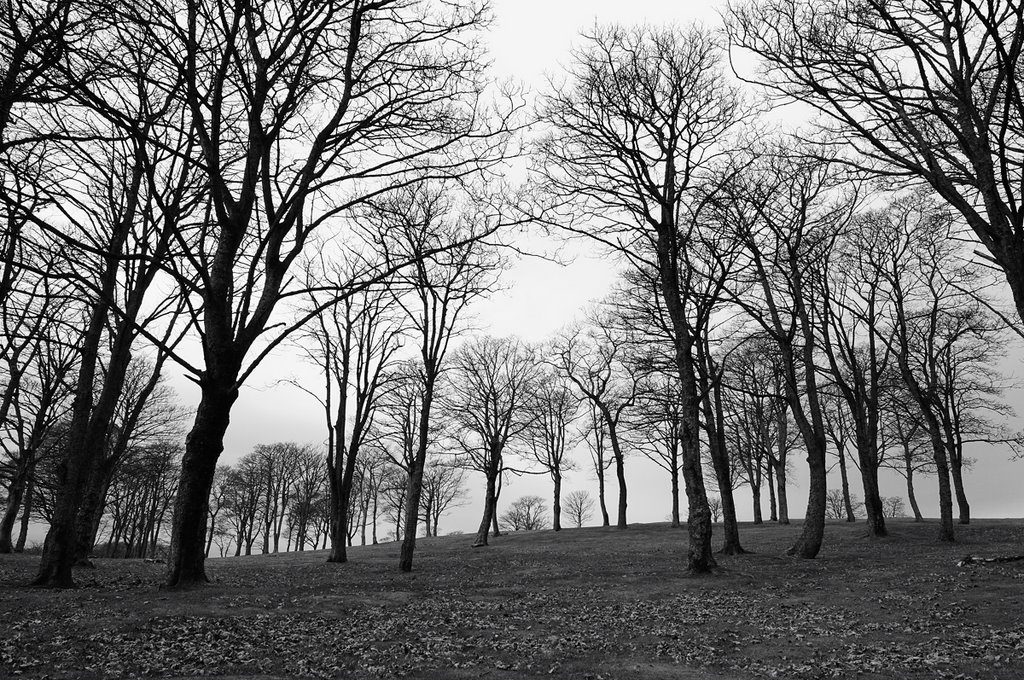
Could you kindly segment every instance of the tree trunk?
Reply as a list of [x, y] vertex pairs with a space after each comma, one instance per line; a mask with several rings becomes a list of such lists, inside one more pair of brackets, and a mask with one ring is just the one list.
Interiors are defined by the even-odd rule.
[[670, 474], [671, 478], [671, 527], [676, 528], [680, 527], [680, 505], [679, 472], [677, 466], [673, 466]]
[[786, 463], [787, 456], [788, 426], [787, 409], [782, 409], [780, 416], [776, 457], [776, 466], [775, 470], [776, 476], [778, 508], [778, 521], [781, 526], [791, 524], [788, 512], [787, 477]]
[[561, 530], [561, 500], [560, 502], [562, 475], [556, 470], [553, 474], [554, 489], [552, 513], [553, 517], [553, 530], [557, 532]]
[[492, 537], [498, 537], [502, 535], [500, 531], [497, 508], [502, 490], [502, 477], [500, 471], [497, 477], [494, 498], [494, 506], [492, 510]]
[[84, 487], [84, 482], [100, 453], [92, 446], [87, 446], [85, 427], [81, 425], [71, 427], [77, 436], [69, 437], [70, 443], [63, 464], [63, 482], [58, 492], [50, 528], [45, 539], [39, 572], [32, 585], [44, 587], [71, 588], [75, 587], [72, 571], [76, 558], [77, 546], [76, 521]]
[[378, 507], [378, 502], [376, 493], [374, 493], [373, 502], [372, 525], [372, 544], [377, 546], [378, 542], [377, 529]]
[[624, 455], [621, 449], [620, 444], [615, 427], [609, 422], [609, 437], [612, 445], [619, 491], [617, 518], [617, 528], [624, 529], [628, 528], [627, 519], [627, 492], [626, 481], [624, 471]]
[[752, 494], [752, 499], [753, 521], [754, 525], [763, 525], [763, 516], [761, 506], [761, 485], [752, 481], [750, 485]]
[[96, 543], [97, 536], [105, 507], [105, 502], [114, 471], [113, 462], [105, 459], [99, 462], [88, 480], [76, 520], [76, 566], [93, 567], [89, 557]]
[[[226, 370], [223, 378], [217, 380], [209, 369], [201, 384], [201, 398], [192, 428], [187, 437], [181, 465], [181, 472], [175, 500], [165, 587], [171, 589], [185, 588], [206, 583], [208, 579], [205, 572], [205, 533], [209, 499], [217, 461], [223, 450], [224, 436], [229, 425], [231, 408], [238, 396], [238, 390], [234, 385], [238, 370], [233, 366]], [[252, 546], [247, 546], [248, 555]]]
[[965, 525], [970, 523], [970, 506], [965, 493], [962, 474], [962, 460], [958, 458], [953, 458], [950, 468], [955, 496], [958, 505], [959, 517], [959, 523]]
[[681, 434], [682, 473], [688, 504], [687, 526], [689, 535], [687, 559], [687, 572], [693, 574], [707, 574], [717, 565], [712, 552], [712, 540], [713, 525], [704, 482], [700, 449], [700, 428], [699, 417], [700, 401], [693, 357], [693, 346], [688, 337], [676, 340], [676, 363], [680, 372], [682, 429]]
[[945, 456], [945, 445], [940, 441], [933, 441], [933, 452], [935, 460], [939, 493], [940, 515], [940, 525], [939, 540], [953, 543], [955, 539], [953, 524], [952, 501], [952, 494], [949, 469]]
[[[338, 441], [334, 448], [334, 459], [329, 463], [330, 486], [331, 538], [332, 548], [327, 562], [342, 563], [347, 562], [346, 541], [349, 519], [349, 508], [357, 460], [356, 452], [349, 446], [346, 451], [345, 441]], [[353, 440], [357, 441], [362, 432], [353, 431]], [[344, 452], [344, 463], [340, 465], [337, 459]], [[344, 432], [344, 429], [336, 425], [334, 432]]]
[[610, 527], [610, 520], [606, 502], [606, 488], [604, 474], [603, 460], [598, 460], [597, 473], [599, 497], [599, 506], [602, 518], [602, 527]]
[[872, 379], [872, 386], [867, 397], [863, 399], [864, 404], [863, 411], [854, 414], [856, 418], [856, 446], [864, 495], [864, 505], [869, 537], [886, 537], [888, 533], [885, 523], [884, 509], [880, 494], [878, 479], [879, 458], [878, 445], [878, 406], [877, 387], [878, 379], [876, 374]]
[[205, 550], [205, 554], [209, 557], [212, 546], [214, 536], [215, 532], [216, 522], [216, 514], [210, 517], [210, 523], [209, 527], [207, 531], [207, 540]]
[[912, 462], [912, 455], [910, 452], [909, 447], [905, 447], [905, 451], [904, 456], [908, 496], [908, 500], [914, 515], [915, 522], [923, 522], [923, 516], [920, 510], [916, 497], [913, 478], [914, 472]]
[[430, 366], [428, 365], [419, 425], [419, 438], [416, 455], [410, 470], [406, 498], [404, 536], [401, 548], [399, 567], [402, 572], [410, 572], [412, 568], [418, 525], [420, 500], [421, 500], [423, 476], [427, 451], [434, 382], [434, 376]]
[[[710, 453], [717, 480], [722, 509], [724, 543], [719, 552], [727, 555], [742, 554], [746, 552], [742, 547], [740, 542], [731, 468], [727, 448], [724, 425], [724, 407], [720, 380], [714, 380], [709, 391], [705, 386], [706, 397], [704, 401], [705, 421], [714, 425], [709, 435]], [[708, 364], [709, 381], [712, 368], [710, 364], [710, 355], [706, 354], [705, 359]]]
[[776, 498], [773, 470], [774, 465], [770, 458], [766, 467], [767, 480], [766, 484], [769, 494], [769, 522], [777, 522], [778, 518]]
[[826, 476], [826, 455], [825, 444], [823, 440], [815, 444], [814, 451], [808, 451], [809, 488], [807, 508], [805, 513], [804, 528], [798, 541], [788, 550], [787, 554], [809, 559], [814, 557], [818, 554], [823, 540], [826, 509], [827, 481]]
[[486, 486], [483, 516], [474, 541], [471, 547], [484, 547], [488, 545], [488, 532], [494, 518], [496, 506], [496, 480], [497, 476], [496, 472], [489, 470], [486, 476]]
[[882, 496], [879, 490], [879, 470], [878, 465], [872, 462], [878, 460], [878, 456], [873, 456], [871, 460], [865, 460], [861, 456], [860, 467], [860, 478], [864, 485], [864, 512], [867, 516], [867, 535], [878, 538], [889, 536], [889, 530], [886, 526], [886, 518], [885, 509], [882, 504]]
[[856, 518], [852, 504], [850, 493], [845, 453], [845, 449], [841, 443], [839, 446], [839, 457], [843, 500], [846, 517], [846, 522], [855, 522]]
[[4, 512], [0, 524], [0, 553], [10, 553], [14, 551], [13, 532], [24, 497], [27, 483], [27, 471], [24, 465], [19, 465], [8, 489], [8, 494]]
[[30, 475], [28, 479], [23, 506], [24, 508], [21, 517], [19, 536], [14, 549], [15, 553], [23, 553], [25, 548], [31, 516], [34, 490], [34, 476]]

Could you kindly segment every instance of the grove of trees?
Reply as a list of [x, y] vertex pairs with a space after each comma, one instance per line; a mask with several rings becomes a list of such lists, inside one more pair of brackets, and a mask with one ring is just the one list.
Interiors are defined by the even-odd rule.
[[[811, 560], [822, 550], [828, 520], [863, 520], [870, 537], [885, 538], [891, 517], [938, 515], [938, 539], [951, 542], [972, 513], [965, 480], [975, 455], [1018, 456], [1024, 440], [1007, 400], [1008, 364], [1024, 334], [1024, 101], [1018, 88], [1024, 19], [1017, 3], [746, 1], [725, 3], [720, 26], [597, 25], [581, 35], [563, 71], [532, 93], [493, 78], [483, 44], [492, 14], [487, 3], [415, 0], [91, 2], [10, 0], [0, 16], [0, 482], [0, 552], [25, 551], [33, 526], [47, 527], [35, 586], [74, 587], [74, 568], [97, 556], [165, 558], [167, 589], [204, 584], [207, 556], [328, 549], [331, 564], [344, 564], [351, 545], [400, 540], [399, 569], [412, 571], [418, 536], [437, 536], [452, 509], [483, 498], [472, 546], [483, 549], [504, 531], [577, 528], [592, 521], [629, 530], [629, 469], [645, 458], [661, 472], [668, 521], [685, 529], [685, 571], [701, 575], [716, 568], [715, 550], [741, 554], [736, 490], [748, 486], [754, 523], [791, 521], [791, 474], [808, 481], [800, 535], [787, 553]], [[542, 256], [564, 239], [585, 243], [615, 263], [618, 284], [541, 343], [490, 334], [472, 316], [522, 254]], [[224, 451], [239, 395], [283, 357], [297, 357], [314, 380], [279, 374], [274, 394], [301, 395], [324, 425], [305, 442], [261, 442], [248, 451]], [[551, 488], [503, 501], [503, 489], [526, 475]], [[922, 508], [914, 490], [924, 477], [936, 486], [937, 506]], [[168, 382], [183, 374], [197, 389], [195, 404], [183, 401]], [[900, 476], [908, 497], [882, 497], [882, 476]], [[770, 122], [797, 103], [805, 113], [799, 126]], [[578, 482], [593, 476], [595, 496]]]

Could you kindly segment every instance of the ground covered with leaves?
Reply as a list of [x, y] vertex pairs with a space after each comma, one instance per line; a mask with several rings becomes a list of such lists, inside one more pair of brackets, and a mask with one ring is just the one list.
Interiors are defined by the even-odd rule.
[[327, 564], [324, 551], [208, 560], [211, 585], [182, 593], [158, 591], [164, 566], [135, 560], [97, 560], [97, 568], [76, 573], [81, 587], [69, 592], [26, 588], [39, 558], [0, 554], [0, 677], [92, 678], [153, 676], [178, 677], [514, 678], [536, 676], [575, 678], [1017, 678], [1024, 677], [1024, 561], [957, 567], [961, 557], [1024, 554], [1024, 522], [982, 520], [958, 529], [957, 544], [939, 544], [936, 524], [894, 521], [889, 539], [865, 539], [863, 524], [830, 523], [822, 553], [815, 561], [781, 556], [800, 526], [742, 526], [742, 541], [752, 554], [719, 558], [720, 568], [714, 576], [695, 578], [683, 574], [686, 532], [662, 525], [520, 533], [494, 539], [490, 547], [472, 550], [466, 535], [419, 541], [413, 574], [398, 572], [398, 544], [352, 548], [348, 564]]

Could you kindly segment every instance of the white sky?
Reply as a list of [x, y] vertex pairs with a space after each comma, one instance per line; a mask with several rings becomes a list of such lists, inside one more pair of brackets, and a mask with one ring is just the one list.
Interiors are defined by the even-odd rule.
[[[579, 31], [601, 23], [673, 22], [683, 24], [696, 20], [709, 25], [717, 24], [717, 2], [645, 0], [493, 0], [496, 21], [490, 41], [496, 76], [523, 81], [528, 87], [543, 88], [545, 74], [557, 73]], [[526, 260], [512, 269], [503, 290], [475, 309], [476, 325], [492, 335], [518, 334], [528, 341], [540, 341], [571, 320], [585, 302], [604, 295], [614, 277], [615, 263], [597, 251], [579, 256], [569, 268], [541, 260]], [[295, 374], [316, 381], [316, 374], [283, 354], [269, 359], [254, 375], [235, 406], [222, 461], [232, 462], [258, 444], [276, 441], [322, 442], [326, 434], [319, 405], [296, 389], [276, 382]], [[1024, 516], [1020, 481], [1024, 465], [1008, 462], [1003, 451], [978, 449], [976, 468], [967, 474], [967, 492], [976, 517]], [[659, 522], [668, 518], [670, 495], [667, 474], [639, 455], [627, 461], [631, 522]], [[441, 531], [475, 531], [482, 511], [482, 478], [470, 476], [471, 491], [468, 504], [442, 518]], [[503, 491], [503, 505], [518, 497], [532, 492], [550, 499], [551, 487], [546, 475], [513, 480]], [[596, 496], [596, 485], [585, 449], [576, 451], [577, 471], [569, 473], [562, 494], [581, 488]], [[806, 502], [804, 460], [796, 459], [789, 492], [791, 517], [801, 519]], [[919, 477], [916, 489], [925, 516], [937, 516], [934, 478]], [[900, 478], [885, 473], [882, 482], [882, 494], [907, 497]], [[751, 519], [749, 493], [743, 488], [736, 495], [741, 519]], [[613, 474], [607, 476], [608, 503], [613, 523], [616, 495]], [[176, 379], [174, 385], [186, 399], [195, 399], [195, 389]], [[851, 466], [851, 489], [860, 496], [858, 471]], [[838, 473], [832, 473], [830, 487], [838, 488]], [[767, 520], [767, 489], [762, 503]], [[714, 478], [708, 477], [708, 486], [714, 491]], [[381, 526], [381, 536], [390, 529]]]

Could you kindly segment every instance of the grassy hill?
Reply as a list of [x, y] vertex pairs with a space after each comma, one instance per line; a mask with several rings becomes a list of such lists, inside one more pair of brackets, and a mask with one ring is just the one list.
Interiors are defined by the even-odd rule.
[[810, 561], [781, 556], [800, 526], [742, 526], [742, 541], [754, 554], [720, 558], [720, 570], [712, 577], [692, 578], [682, 574], [686, 532], [663, 525], [637, 525], [625, 531], [595, 528], [515, 534], [493, 540], [490, 548], [471, 550], [467, 535], [420, 540], [413, 574], [398, 573], [398, 543], [353, 548], [346, 565], [327, 564], [325, 551], [208, 560], [211, 586], [181, 594], [158, 591], [163, 566], [134, 560], [97, 560], [97, 569], [76, 574], [83, 587], [73, 592], [38, 591], [23, 587], [35, 570], [37, 557], [0, 554], [0, 677], [98, 678], [124, 676], [507, 678], [538, 676], [565, 678], [894, 678], [1024, 678], [1024, 561], [958, 568], [955, 563], [967, 553], [982, 555], [1024, 554], [1024, 522], [982, 519], [958, 530], [958, 544], [936, 543], [937, 524], [893, 521], [889, 540], [866, 539], [861, 524], [830, 523], [821, 557]]

